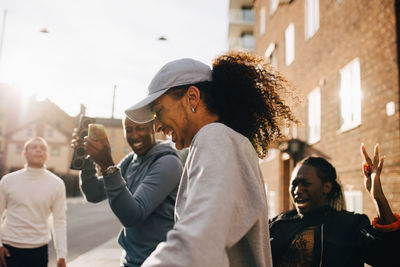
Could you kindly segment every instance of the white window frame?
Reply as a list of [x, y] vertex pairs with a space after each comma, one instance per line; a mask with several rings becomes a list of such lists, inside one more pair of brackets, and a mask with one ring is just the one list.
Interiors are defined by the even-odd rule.
[[307, 109], [307, 140], [308, 144], [313, 144], [319, 141], [320, 141], [321, 135], [321, 91], [319, 87], [316, 87], [315, 89], [308, 94], [307, 98], [308, 102]]
[[276, 11], [279, 5], [280, 0], [270, 0], [270, 9], [269, 12], [271, 17]]
[[289, 24], [285, 31], [285, 60], [286, 66], [288, 66], [294, 61], [295, 57], [295, 27], [293, 22]]
[[361, 85], [360, 64], [359, 60], [360, 59], [356, 58], [349, 63], [340, 70], [339, 92], [340, 102], [340, 131], [344, 131], [355, 128], [361, 124]]
[[266, 12], [265, 7], [263, 7], [260, 9], [259, 26], [259, 34], [260, 36], [264, 35], [266, 28]]
[[319, 0], [306, 0], [305, 3], [305, 39], [307, 40], [311, 38], [318, 30], [320, 25], [319, 24]]
[[270, 43], [264, 54], [266, 61], [272, 65], [272, 66], [276, 68], [278, 64], [277, 63], [276, 47], [276, 44], [274, 43]]

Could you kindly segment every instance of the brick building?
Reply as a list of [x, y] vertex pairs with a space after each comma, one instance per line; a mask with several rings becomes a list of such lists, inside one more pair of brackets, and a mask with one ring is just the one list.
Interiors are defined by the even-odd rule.
[[371, 156], [374, 144], [379, 142], [382, 154], [386, 155], [382, 179], [383, 188], [393, 209], [400, 212], [400, 175], [399, 64], [399, 3], [394, 0], [254, 0], [253, 7], [255, 14], [254, 33], [256, 53], [264, 56], [288, 78], [296, 88], [296, 94], [300, 100], [291, 102], [296, 117], [302, 121], [302, 125], [288, 129], [289, 140], [270, 150], [270, 154], [261, 164], [268, 188], [268, 193], [272, 214], [291, 208], [288, 190], [289, 176], [295, 162], [304, 156], [315, 154], [327, 157], [336, 168], [345, 190], [348, 209], [366, 213], [371, 217], [375, 215], [373, 204], [364, 188], [361, 167], [360, 144], [364, 142]]

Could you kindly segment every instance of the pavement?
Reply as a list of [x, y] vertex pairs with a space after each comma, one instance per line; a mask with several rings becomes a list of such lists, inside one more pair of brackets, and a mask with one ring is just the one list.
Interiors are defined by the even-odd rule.
[[119, 267], [121, 252], [122, 254], [122, 249], [117, 242], [117, 238], [114, 238], [79, 256], [75, 259], [67, 263], [67, 267]]

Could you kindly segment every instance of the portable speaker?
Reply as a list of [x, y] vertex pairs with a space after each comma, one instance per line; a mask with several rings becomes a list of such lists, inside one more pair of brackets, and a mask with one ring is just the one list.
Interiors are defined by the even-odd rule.
[[93, 118], [81, 115], [80, 119], [79, 120], [78, 131], [79, 141], [78, 139], [78, 144], [75, 148], [73, 152], [70, 168], [71, 169], [78, 170], [82, 170], [84, 160], [87, 155], [84, 148], [83, 144], [84, 140], [83, 141], [84, 137], [88, 135], [88, 125], [91, 123], [95, 123], [95, 118]]

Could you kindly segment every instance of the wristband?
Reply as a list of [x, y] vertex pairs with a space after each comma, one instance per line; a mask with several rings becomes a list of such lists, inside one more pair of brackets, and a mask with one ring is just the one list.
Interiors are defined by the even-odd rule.
[[112, 174], [113, 174], [119, 170], [120, 169], [116, 166], [109, 166], [107, 169], [102, 172], [103, 176], [108, 176]]
[[375, 217], [372, 222], [373, 227], [377, 230], [381, 232], [389, 232], [396, 231], [400, 229], [400, 217], [397, 213], [392, 214], [396, 217], [397, 221], [390, 224], [384, 225], [379, 224], [378, 221], [378, 217]]

